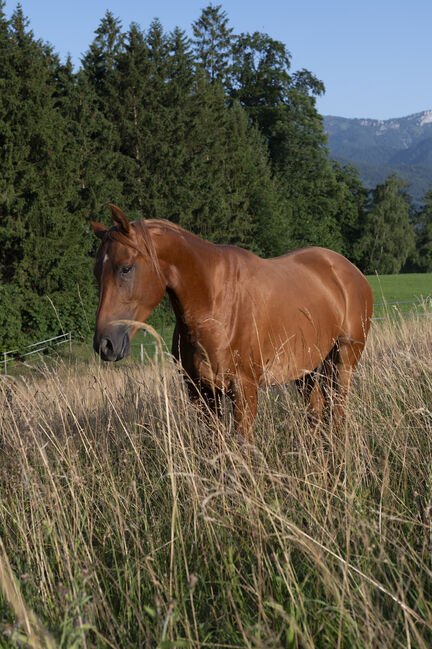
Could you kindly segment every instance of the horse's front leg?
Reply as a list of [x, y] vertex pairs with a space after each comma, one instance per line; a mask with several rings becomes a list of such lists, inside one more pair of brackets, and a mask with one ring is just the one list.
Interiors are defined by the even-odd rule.
[[219, 419], [223, 416], [222, 399], [223, 394], [222, 390], [214, 386], [210, 387], [206, 386], [201, 386], [200, 390], [200, 394], [202, 402], [202, 406], [214, 417]]
[[230, 390], [233, 402], [235, 428], [236, 432], [243, 436], [246, 442], [253, 443], [254, 437], [254, 423], [257, 411], [258, 397], [258, 389], [256, 383], [249, 379], [244, 379], [237, 377], [233, 382]]
[[186, 378], [186, 383], [190, 400], [194, 405], [198, 407], [209, 422], [214, 421], [221, 418], [223, 414], [222, 409], [222, 400], [223, 394], [221, 390], [214, 386], [211, 387], [202, 385], [199, 380], [193, 382], [190, 378]]
[[194, 359], [195, 348], [191, 344], [178, 321], [177, 321], [174, 329], [172, 345], [172, 354], [174, 358], [183, 367], [184, 373], [184, 377], [190, 400], [194, 405], [198, 406], [209, 420], [222, 417], [222, 391], [214, 385], [203, 385], [200, 378], [199, 368], [195, 368]]

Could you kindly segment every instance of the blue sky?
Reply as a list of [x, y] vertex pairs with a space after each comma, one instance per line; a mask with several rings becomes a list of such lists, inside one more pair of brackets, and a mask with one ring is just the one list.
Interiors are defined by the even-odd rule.
[[[292, 70], [307, 68], [325, 83], [326, 95], [318, 100], [317, 107], [322, 114], [383, 119], [404, 116], [432, 108], [432, 0], [240, 0], [217, 1], [212, 4], [222, 4], [236, 33], [262, 31], [285, 43], [292, 55]], [[133, 20], [146, 29], [153, 18], [158, 17], [167, 31], [177, 26], [190, 33], [190, 24], [199, 17], [202, 8], [208, 4], [207, 0], [91, 0], [20, 0], [35, 36], [51, 43], [56, 51], [63, 57], [70, 53], [76, 66], [94, 38], [94, 32], [107, 8], [120, 18], [126, 28]], [[16, 0], [6, 0], [6, 14], [10, 15], [16, 7]]]

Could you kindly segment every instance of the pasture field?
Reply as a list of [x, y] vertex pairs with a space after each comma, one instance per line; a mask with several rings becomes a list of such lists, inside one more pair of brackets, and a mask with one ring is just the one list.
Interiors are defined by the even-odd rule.
[[28, 377], [0, 377], [0, 646], [67, 649], [160, 647], [222, 648], [395, 649], [399, 647], [430, 649], [432, 638], [432, 319], [412, 318], [375, 324], [353, 387], [345, 428], [313, 430], [306, 422], [301, 402], [289, 386], [261, 392], [255, 446], [248, 447], [233, 435], [229, 408], [222, 423], [202, 420], [187, 399], [180, 378], [170, 363], [151, 365], [56, 364]]
[[[423, 300], [430, 304], [430, 300], [432, 297], [432, 273], [413, 273], [409, 274], [390, 275], [374, 276], [366, 276], [371, 285], [373, 293], [375, 306], [374, 313], [377, 316], [400, 313], [403, 315], [415, 311], [421, 312], [425, 305], [420, 304], [416, 305], [411, 303], [390, 306], [387, 308], [379, 304], [385, 302], [399, 302], [410, 301], [418, 299]], [[427, 309], [432, 311], [432, 308]]]

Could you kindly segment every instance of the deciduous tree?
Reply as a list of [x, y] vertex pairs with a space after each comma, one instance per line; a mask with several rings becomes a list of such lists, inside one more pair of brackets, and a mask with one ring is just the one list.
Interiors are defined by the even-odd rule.
[[362, 270], [367, 273], [392, 274], [400, 271], [414, 246], [414, 229], [410, 221], [410, 208], [409, 199], [406, 193], [406, 184], [394, 174], [386, 179], [384, 183], [376, 186], [372, 193], [372, 199], [369, 209], [366, 214], [360, 237], [356, 247]]

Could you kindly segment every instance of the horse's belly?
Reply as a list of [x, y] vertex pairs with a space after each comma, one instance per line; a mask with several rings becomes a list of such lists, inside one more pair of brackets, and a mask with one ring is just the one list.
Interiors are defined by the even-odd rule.
[[287, 340], [284, 344], [270, 347], [267, 354], [261, 359], [261, 375], [259, 383], [262, 385], [270, 385], [281, 384], [293, 381], [316, 369], [328, 355], [335, 343], [335, 337], [329, 336], [307, 343], [303, 337], [293, 336], [291, 340]]
[[315, 358], [309, 363], [301, 363], [295, 364], [278, 360], [277, 360], [265, 367], [263, 369], [259, 383], [261, 385], [274, 385], [287, 383], [295, 380], [314, 370], [319, 366], [323, 359], [321, 356]]

